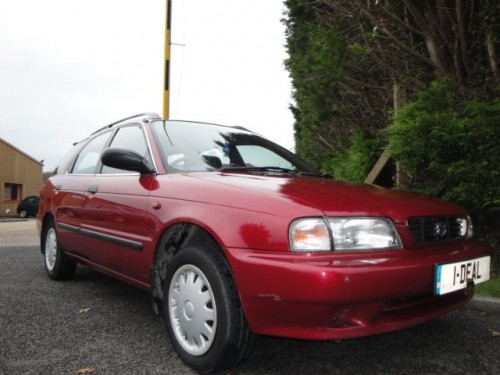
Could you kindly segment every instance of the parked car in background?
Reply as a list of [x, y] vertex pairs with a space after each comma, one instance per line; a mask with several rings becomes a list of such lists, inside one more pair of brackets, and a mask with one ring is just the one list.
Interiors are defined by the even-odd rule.
[[25, 198], [18, 204], [16, 211], [20, 218], [25, 218], [29, 216], [35, 216], [38, 211], [39, 205], [39, 200], [40, 200], [38, 196], [29, 196]]
[[473, 224], [464, 209], [434, 198], [367, 185], [354, 185], [332, 180], [316, 171], [291, 152], [256, 134], [241, 128], [191, 122], [165, 121], [153, 113], [131, 117], [106, 126], [76, 144], [41, 190], [41, 204], [37, 219], [46, 271], [50, 278], [57, 280], [72, 278], [78, 263], [86, 264], [106, 274], [150, 292], [153, 310], [164, 315], [167, 332], [177, 353], [184, 362], [200, 372], [216, 371], [236, 366], [249, 356], [255, 334], [312, 340], [336, 340], [378, 334], [404, 328], [433, 319], [461, 306], [472, 298], [475, 284], [488, 280], [490, 271], [490, 246], [473, 240]]

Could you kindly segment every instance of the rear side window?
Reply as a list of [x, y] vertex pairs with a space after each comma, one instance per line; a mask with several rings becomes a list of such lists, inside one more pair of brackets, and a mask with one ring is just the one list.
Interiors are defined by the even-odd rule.
[[76, 174], [94, 174], [97, 168], [100, 163], [100, 156], [109, 138], [110, 133], [109, 132], [100, 135], [91, 140], [81, 151], [76, 160], [71, 173]]
[[33, 204], [38, 202], [38, 197], [32, 196], [26, 198], [23, 200], [27, 203], [29, 203]]
[[75, 143], [73, 147], [68, 151], [60, 161], [58, 165], [54, 171], [53, 174], [69, 172], [71, 171], [73, 164], [73, 162], [78, 152], [82, 145], [82, 142], [77, 142], [79, 143]]

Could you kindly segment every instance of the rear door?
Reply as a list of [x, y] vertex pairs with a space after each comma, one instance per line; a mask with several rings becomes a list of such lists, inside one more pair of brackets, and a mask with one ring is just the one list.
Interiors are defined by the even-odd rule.
[[89, 246], [87, 238], [83, 237], [80, 233], [84, 219], [83, 209], [85, 202], [88, 198], [88, 184], [97, 169], [100, 156], [111, 135], [111, 131], [100, 135], [90, 140], [81, 150], [73, 161], [69, 162], [67, 169], [62, 173], [51, 177], [50, 181], [52, 185], [52, 206], [55, 207], [55, 218], [60, 242], [63, 248], [70, 253], [75, 253], [86, 259], [93, 260], [87, 250]]

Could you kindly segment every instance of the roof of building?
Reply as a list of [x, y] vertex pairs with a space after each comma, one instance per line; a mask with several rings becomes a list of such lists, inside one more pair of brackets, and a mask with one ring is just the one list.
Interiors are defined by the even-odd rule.
[[40, 161], [31, 156], [25, 152], [21, 150], [15, 146], [8, 142], [4, 139], [0, 137], [0, 142], [3, 143], [12, 148], [16, 151], [20, 153], [38, 164], [42, 166], [43, 166], [43, 163]]

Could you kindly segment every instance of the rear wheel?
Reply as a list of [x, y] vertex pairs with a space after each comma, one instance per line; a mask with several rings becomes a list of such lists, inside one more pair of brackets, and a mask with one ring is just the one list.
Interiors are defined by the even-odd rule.
[[22, 218], [26, 218], [28, 215], [26, 210], [21, 210], [19, 213], [19, 217]]
[[64, 280], [72, 278], [75, 274], [77, 262], [68, 258], [65, 254], [59, 243], [54, 222], [52, 221], [48, 223], [45, 229], [42, 244], [44, 256], [44, 262], [46, 271], [49, 277], [54, 280]]
[[164, 293], [164, 316], [167, 330], [173, 345], [180, 358], [187, 364], [199, 372], [206, 372], [220, 371], [237, 365], [245, 360], [250, 353], [254, 337], [248, 327], [226, 260], [218, 250], [211, 247], [189, 247], [178, 252], [168, 265], [167, 272], [163, 287]]

